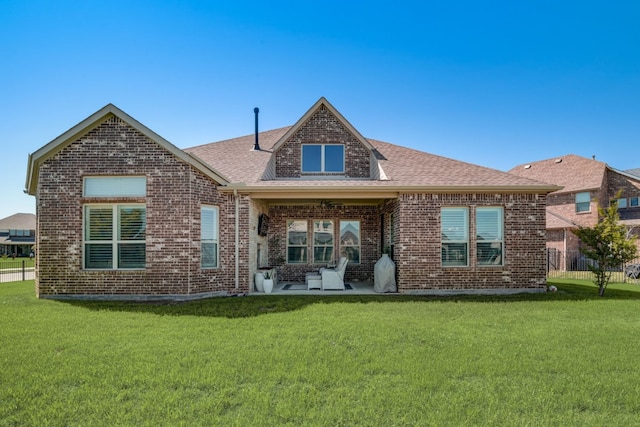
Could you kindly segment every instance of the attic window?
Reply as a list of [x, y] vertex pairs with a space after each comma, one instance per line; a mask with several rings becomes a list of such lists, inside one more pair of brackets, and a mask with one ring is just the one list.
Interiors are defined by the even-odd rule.
[[344, 154], [345, 150], [343, 144], [304, 144], [302, 147], [302, 173], [344, 173], [345, 167]]

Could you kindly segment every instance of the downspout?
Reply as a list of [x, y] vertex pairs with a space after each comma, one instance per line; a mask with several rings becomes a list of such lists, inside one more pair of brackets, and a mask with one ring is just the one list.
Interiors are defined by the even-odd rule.
[[235, 207], [235, 289], [238, 290], [239, 288], [239, 200], [238, 193], [236, 189], [234, 189]]
[[564, 262], [563, 271], [567, 271], [567, 260], [568, 256], [567, 251], [567, 229], [563, 227], [563, 250]]

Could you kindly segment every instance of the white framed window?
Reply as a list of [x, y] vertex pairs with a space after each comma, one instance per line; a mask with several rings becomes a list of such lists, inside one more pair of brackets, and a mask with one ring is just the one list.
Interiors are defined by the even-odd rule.
[[218, 268], [219, 250], [219, 211], [217, 206], [201, 206], [201, 268]]
[[361, 253], [360, 221], [356, 220], [340, 220], [340, 255], [346, 257], [350, 263], [359, 264], [361, 259], [360, 255]]
[[84, 212], [83, 242], [84, 250], [84, 269], [144, 269], [146, 265], [146, 205], [135, 204], [129, 205], [113, 204], [102, 204], [100, 205], [84, 205]]
[[442, 266], [468, 266], [469, 233], [468, 208], [455, 207], [449, 208], [441, 208], [441, 238], [442, 240], [441, 255]]
[[640, 197], [632, 197], [630, 198], [629, 199], [629, 206], [632, 207], [636, 207], [640, 206]]
[[298, 264], [307, 263], [307, 243], [308, 239], [307, 234], [307, 220], [287, 220], [287, 263], [292, 264]]
[[628, 207], [627, 200], [627, 198], [618, 198], [615, 202], [618, 209], [623, 209]]
[[142, 197], [146, 196], [146, 177], [142, 176], [109, 176], [107, 177], [85, 177], [84, 182], [83, 195], [86, 197]]
[[333, 260], [334, 248], [334, 224], [332, 220], [313, 220], [313, 263], [328, 263]]
[[575, 200], [576, 212], [590, 212], [590, 207], [591, 199], [590, 192], [583, 192], [579, 193], [576, 193]]
[[478, 265], [503, 265], [503, 248], [504, 244], [503, 227], [503, 208], [499, 207], [478, 207], [476, 210], [476, 243], [477, 261]]
[[344, 173], [345, 169], [345, 149], [343, 144], [302, 144], [302, 173]]

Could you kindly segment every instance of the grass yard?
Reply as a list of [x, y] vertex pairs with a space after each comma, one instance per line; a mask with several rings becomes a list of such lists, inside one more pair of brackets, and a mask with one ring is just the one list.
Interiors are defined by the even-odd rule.
[[35, 262], [33, 258], [23, 257], [18, 258], [4, 257], [0, 257], [0, 270], [11, 269], [22, 268], [23, 264], [27, 268], [32, 268], [35, 266]]
[[558, 293], [501, 297], [430, 297], [370, 296], [353, 297], [273, 296], [219, 298], [178, 304], [160, 304], [47, 301], [34, 298], [33, 282], [0, 284], [0, 425], [79, 425], [223, 425], [227, 426], [298, 425], [412, 425], [532, 425], [640, 425], [640, 366], [638, 362], [640, 337], [640, 285], [611, 285], [604, 298], [598, 298], [596, 288], [587, 281], [557, 281]]

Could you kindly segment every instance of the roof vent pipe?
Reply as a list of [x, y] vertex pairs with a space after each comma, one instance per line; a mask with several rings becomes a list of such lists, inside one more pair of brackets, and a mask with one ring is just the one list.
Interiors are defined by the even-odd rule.
[[255, 139], [254, 150], [260, 151], [259, 141], [258, 132], [258, 118], [259, 108], [255, 106], [254, 110], [255, 116]]

